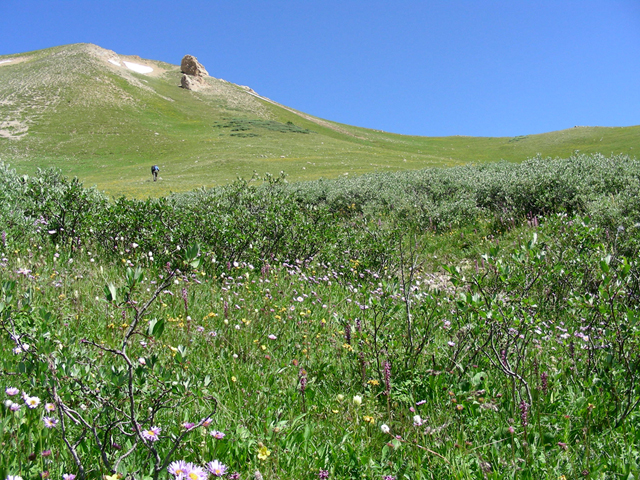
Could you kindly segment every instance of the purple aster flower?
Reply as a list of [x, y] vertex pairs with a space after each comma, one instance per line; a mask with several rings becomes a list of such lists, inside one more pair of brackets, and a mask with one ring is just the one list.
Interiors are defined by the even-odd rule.
[[51, 412], [53, 412], [55, 409], [55, 404], [51, 403], [46, 403], [44, 407], [46, 411]]
[[324, 480], [328, 479], [329, 475], [329, 471], [320, 469], [318, 475], [319, 478], [323, 480]]
[[227, 471], [228, 467], [217, 460], [212, 460], [214, 461], [209, 462], [206, 466], [209, 472], [213, 475], [217, 477], [220, 477], [224, 475]]
[[184, 422], [183, 424], [182, 422], [182, 427], [186, 430], [191, 430], [195, 425], [195, 423], [189, 422]]
[[211, 418], [207, 418], [203, 420], [202, 426], [207, 427], [211, 426], [212, 420]]
[[62, 474], [63, 480], [75, 480], [76, 476], [75, 474]]
[[189, 470], [189, 464], [183, 460], [178, 460], [170, 463], [167, 469], [169, 473], [173, 475], [177, 478], [184, 477]]
[[230, 473], [229, 478], [228, 476], [229, 480], [239, 480], [240, 478], [240, 474], [239, 472], [235, 472], [231, 474]]
[[9, 408], [10, 408], [11, 411], [15, 412], [19, 410], [20, 410], [21, 406], [20, 405], [16, 403], [12, 403]]
[[159, 435], [161, 431], [161, 427], [154, 426], [149, 429], [145, 430], [142, 431], [142, 437], [145, 439], [149, 441], [155, 441], [159, 440]]
[[48, 457], [52, 455], [52, 451], [50, 450], [45, 450], [41, 452], [41, 455], [44, 457]]
[[24, 400], [27, 406], [31, 409], [35, 409], [41, 402], [40, 398], [33, 396], [35, 397], [28, 397]]
[[45, 427], [50, 429], [56, 427], [58, 423], [58, 419], [51, 417], [44, 417], [43, 419], [44, 425]]
[[219, 431], [215, 430], [214, 430], [210, 432], [210, 435], [217, 439], [221, 439], [225, 437], [225, 434]]
[[7, 389], [6, 387], [5, 393], [10, 396], [14, 396], [18, 394], [19, 393], [19, 389], [14, 387], [8, 387]]
[[202, 467], [195, 465], [191, 463], [187, 463], [187, 471], [185, 474], [185, 480], [206, 480], [208, 476], [206, 472]]

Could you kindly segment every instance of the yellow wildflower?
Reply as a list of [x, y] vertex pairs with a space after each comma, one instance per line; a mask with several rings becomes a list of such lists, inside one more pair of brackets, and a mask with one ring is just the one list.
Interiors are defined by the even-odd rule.
[[265, 460], [270, 456], [271, 452], [272, 451], [268, 450], [266, 446], [260, 442], [258, 445], [258, 457], [259, 459], [264, 461]]

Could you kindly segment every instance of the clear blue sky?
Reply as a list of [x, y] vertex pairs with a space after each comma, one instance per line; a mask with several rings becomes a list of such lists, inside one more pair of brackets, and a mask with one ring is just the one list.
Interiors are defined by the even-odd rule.
[[287, 0], [169, 1], [161, 0], [0, 0], [0, 56], [72, 43], [89, 42], [114, 51], [177, 64], [186, 53], [195, 55], [213, 76], [250, 87], [273, 100], [314, 115], [339, 122], [398, 133], [433, 136], [455, 135], [506, 136], [547, 132], [581, 125], [624, 126], [640, 124], [640, 0], [501, 0], [381, 1]]

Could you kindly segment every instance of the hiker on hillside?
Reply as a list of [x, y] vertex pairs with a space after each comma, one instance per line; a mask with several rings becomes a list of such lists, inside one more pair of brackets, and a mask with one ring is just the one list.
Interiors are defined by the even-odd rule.
[[159, 171], [159, 167], [156, 165], [155, 165], [151, 167], [151, 171], [153, 178], [153, 182], [157, 181], [157, 179]]

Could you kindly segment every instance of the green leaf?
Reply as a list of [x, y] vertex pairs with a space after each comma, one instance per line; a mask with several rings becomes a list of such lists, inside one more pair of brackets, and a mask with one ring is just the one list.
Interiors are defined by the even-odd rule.
[[178, 349], [179, 360], [183, 362], [186, 357], [187, 353], [187, 347], [183, 346], [184, 345], [180, 345], [176, 348]]
[[310, 424], [307, 424], [305, 427], [303, 435], [303, 438], [306, 444], [308, 441], [311, 435], [312, 430]]
[[154, 318], [149, 322], [148, 327], [148, 335], [158, 338], [162, 335], [165, 327], [165, 320], [161, 318], [159, 320]]
[[110, 283], [106, 285], [105, 285], [104, 289], [105, 293], [105, 297], [108, 302], [116, 302], [117, 300], [117, 287]]
[[139, 266], [134, 269], [127, 267], [126, 275], [128, 287], [132, 288], [139, 282], [142, 277], [142, 270]]

